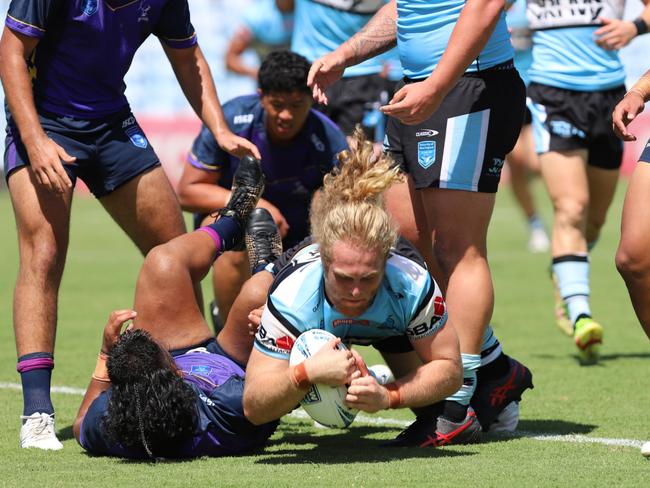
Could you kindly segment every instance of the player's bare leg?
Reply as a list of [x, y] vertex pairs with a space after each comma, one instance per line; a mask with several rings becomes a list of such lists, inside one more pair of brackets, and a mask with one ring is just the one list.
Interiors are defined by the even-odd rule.
[[[21, 431], [21, 447], [34, 447], [46, 449], [59, 449], [63, 447], [55, 436], [53, 420], [54, 409], [50, 396], [50, 386], [51, 372], [54, 366], [54, 352], [57, 321], [57, 299], [68, 248], [70, 209], [72, 197], [72, 188], [62, 194], [52, 193], [38, 184], [31, 167], [24, 167], [11, 174], [8, 183], [17, 227], [20, 263], [14, 294], [13, 314], [18, 360], [18, 370], [21, 374], [24, 402], [23, 419], [25, 423]], [[48, 435], [31, 436], [28, 428], [33, 423], [38, 423], [40, 431]]]
[[616, 264], [619, 271], [625, 281], [637, 316], [646, 334], [650, 338], [650, 293], [650, 248], [650, 207], [647, 203], [648, 193], [650, 186], [650, 164], [641, 161], [635, 168], [626, 194], [622, 217], [621, 238], [616, 256]]
[[215, 301], [218, 308], [218, 314], [221, 324], [225, 324], [230, 310], [244, 283], [250, 276], [248, 258], [245, 252], [226, 252], [214, 263], [212, 278]]

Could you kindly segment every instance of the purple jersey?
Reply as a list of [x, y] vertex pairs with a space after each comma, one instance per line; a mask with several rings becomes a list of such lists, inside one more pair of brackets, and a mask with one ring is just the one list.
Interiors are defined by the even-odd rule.
[[[241, 367], [223, 353], [215, 341], [211, 341], [207, 346], [191, 350], [174, 358], [176, 365], [182, 372], [184, 381], [190, 384], [196, 395], [197, 424], [192, 437], [179, 442], [171, 449], [170, 457], [186, 458], [191, 457], [233, 455], [261, 446], [275, 430], [277, 421], [255, 426], [247, 420], [243, 413], [242, 399], [245, 373]], [[107, 413], [112, 389], [108, 389], [97, 397], [90, 406], [82, 423], [80, 441], [83, 448], [92, 453], [132, 458], [145, 457], [144, 451], [129, 450], [111, 441], [104, 432], [102, 420]]]
[[[337, 153], [348, 148], [345, 136], [327, 116], [313, 109], [309, 113], [302, 129], [289, 144], [273, 144], [268, 137], [265, 125], [266, 115], [258, 95], [248, 95], [235, 98], [223, 105], [224, 118], [232, 132], [254, 143], [261, 153], [261, 163], [266, 179], [263, 197], [277, 207], [290, 225], [289, 232], [283, 241], [284, 247], [291, 247], [309, 235], [309, 208], [313, 193], [322, 186], [323, 176], [337, 164]], [[240, 160], [221, 149], [208, 129], [204, 126], [194, 143], [188, 162], [203, 171], [220, 171], [219, 185], [229, 189]]]
[[5, 26], [20, 34], [40, 40], [29, 63], [32, 76], [35, 102], [38, 108], [54, 114], [85, 119], [101, 118], [115, 113], [127, 106], [124, 77], [138, 48], [151, 33], [159, 37], [168, 47], [181, 49], [196, 45], [197, 39], [190, 18], [187, 0], [11, 0]]

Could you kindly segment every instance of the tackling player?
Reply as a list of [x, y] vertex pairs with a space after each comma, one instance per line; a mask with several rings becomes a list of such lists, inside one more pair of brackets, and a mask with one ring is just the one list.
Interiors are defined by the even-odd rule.
[[[246, 242], [256, 264], [265, 263], [274, 257], [268, 253], [279, 245], [277, 229], [267, 211], [257, 210], [255, 216], [249, 216], [263, 190], [263, 177], [258, 161], [244, 157], [235, 178], [236, 186], [228, 203], [215, 222], [155, 248], [147, 255], [136, 285], [134, 310], [121, 310], [112, 313], [104, 331], [102, 346], [97, 365], [73, 426], [74, 435], [82, 447], [93, 454], [145, 459], [232, 455], [262, 446], [275, 429], [277, 421], [255, 426], [244, 416], [241, 400], [245, 378], [245, 366], [250, 350], [234, 339], [246, 330], [220, 335], [216, 341], [193, 297], [194, 286], [208, 273], [214, 260], [223, 252], [241, 244], [246, 226]], [[134, 327], [119, 335], [123, 323], [132, 319]]]

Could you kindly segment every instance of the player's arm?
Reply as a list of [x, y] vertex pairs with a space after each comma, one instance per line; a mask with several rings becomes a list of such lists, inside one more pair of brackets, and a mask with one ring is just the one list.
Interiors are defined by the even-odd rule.
[[613, 130], [617, 136], [625, 141], [636, 141], [636, 136], [627, 130], [627, 126], [645, 109], [645, 104], [650, 98], [650, 70], [648, 70], [633, 86], [615, 108], [612, 114]]
[[162, 42], [163, 48], [170, 62], [181, 87], [188, 101], [196, 113], [213, 134], [221, 147], [229, 153], [241, 158], [246, 155], [252, 155], [260, 160], [259, 151], [253, 143], [232, 133], [225, 120], [221, 106], [208, 64], [201, 50], [197, 44], [184, 48], [173, 48]]
[[135, 311], [128, 309], [113, 311], [110, 315], [107, 323], [104, 329], [102, 344], [96, 366], [74, 422], [73, 427], [73, 433], [77, 441], [80, 442], [80, 437], [82, 424], [88, 410], [92, 403], [102, 392], [107, 390], [110, 386], [110, 381], [106, 367], [106, 363], [108, 354], [117, 341], [122, 330], [123, 325], [128, 321], [134, 319], [136, 315]]
[[397, 33], [397, 12], [395, 0], [391, 0], [379, 10], [359, 32], [342, 44], [334, 51], [318, 59], [312, 65], [308, 77], [308, 85], [312, 88], [314, 99], [320, 103], [327, 104], [327, 98], [324, 91], [341, 78], [346, 67], [355, 65], [384, 52], [395, 46]]
[[184, 169], [176, 190], [178, 195], [179, 201], [183, 210], [192, 212], [205, 213], [221, 208], [225, 207], [230, 197], [231, 192], [227, 189], [218, 185], [221, 174], [220, 170], [208, 171], [194, 166], [189, 162], [187, 162]]
[[433, 404], [449, 396], [459, 389], [462, 384], [462, 366], [457, 335], [452, 325], [448, 323], [434, 335], [422, 338], [412, 342], [415, 351], [423, 361], [422, 365], [407, 375], [386, 386], [379, 385], [373, 376], [366, 375], [352, 381], [349, 387], [346, 402], [348, 406], [371, 413], [389, 408], [419, 407]]
[[496, 25], [505, 6], [505, 0], [467, 0], [455, 25], [444, 53], [432, 74], [424, 81], [406, 85], [396, 92], [389, 104], [381, 108], [384, 113], [397, 118], [405, 124], [417, 124], [427, 119], [437, 109], [444, 98], [467, 68], [478, 56], [490, 37]]
[[240, 75], [247, 76], [256, 80], [257, 78], [258, 69], [250, 67], [243, 62], [242, 55], [246, 49], [250, 46], [253, 38], [251, 31], [244, 26], [238, 28], [230, 40], [225, 53], [225, 63], [227, 70]]
[[39, 41], [38, 37], [30, 37], [17, 32], [5, 26], [0, 41], [0, 75], [6, 100], [28, 154], [29, 161], [38, 183], [48, 190], [59, 193], [71, 188], [72, 184], [60, 161], [72, 162], [76, 159], [71, 157], [65, 150], [48, 137], [41, 126], [34, 102], [31, 81], [26, 60], [31, 56]]
[[348, 350], [336, 349], [341, 340], [337, 338], [331, 340], [316, 353], [297, 366], [290, 366], [288, 360], [275, 358], [262, 352], [256, 348], [252, 350], [247, 367], [243, 402], [244, 412], [249, 421], [257, 425], [278, 419], [294, 409], [314, 383], [336, 386], [346, 384], [359, 375], [354, 355]]
[[619, 19], [599, 18], [603, 26], [594, 32], [595, 40], [596, 44], [602, 48], [608, 50], [618, 50], [629, 44], [632, 39], [639, 35], [647, 33], [650, 25], [650, 0], [643, 0], [645, 7], [639, 17], [632, 21], [628, 20]]

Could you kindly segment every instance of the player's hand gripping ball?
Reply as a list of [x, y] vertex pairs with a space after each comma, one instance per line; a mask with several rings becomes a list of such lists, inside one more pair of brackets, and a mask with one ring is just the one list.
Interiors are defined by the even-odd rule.
[[[347, 386], [332, 386], [314, 383], [301, 402], [303, 408], [313, 420], [324, 426], [332, 428], [346, 428], [351, 424], [359, 411], [347, 407], [344, 401], [347, 391]], [[311, 329], [301, 334], [296, 340], [291, 351], [289, 362], [291, 366], [299, 364], [316, 353], [335, 336], [329, 332], [319, 329]], [[338, 345], [338, 349], [348, 349], [342, 343]]]

